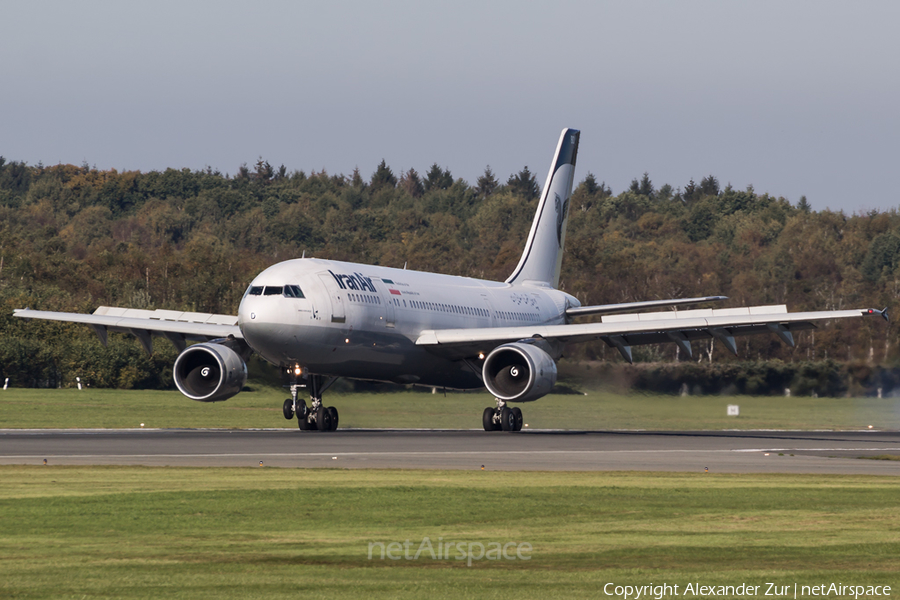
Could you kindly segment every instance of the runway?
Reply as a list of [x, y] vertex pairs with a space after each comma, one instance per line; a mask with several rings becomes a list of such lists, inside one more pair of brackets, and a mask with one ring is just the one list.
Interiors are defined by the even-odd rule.
[[841, 432], [805, 431], [728, 431], [678, 432], [620, 431], [524, 431], [516, 434], [475, 430], [341, 430], [332, 433], [304, 432], [293, 430], [172, 430], [0, 430], [0, 464], [42, 464], [44, 459], [55, 465], [244, 466], [286, 467], [444, 469], [525, 470], [576, 471], [619, 471], [624, 470], [690, 472], [747, 473], [759, 472], [788, 473], [900, 475], [900, 460], [860, 460], [860, 456], [900, 455], [900, 432], [862, 431]]

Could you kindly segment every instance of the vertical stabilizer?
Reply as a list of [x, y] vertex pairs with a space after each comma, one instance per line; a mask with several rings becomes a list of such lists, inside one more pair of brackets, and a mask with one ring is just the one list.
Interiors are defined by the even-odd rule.
[[533, 282], [549, 284], [555, 288], [558, 284], [564, 244], [570, 197], [573, 188], [574, 172], [580, 133], [574, 129], [564, 129], [561, 134], [554, 158], [540, 200], [524, 251], [514, 272], [505, 282], [510, 283], [518, 283]]

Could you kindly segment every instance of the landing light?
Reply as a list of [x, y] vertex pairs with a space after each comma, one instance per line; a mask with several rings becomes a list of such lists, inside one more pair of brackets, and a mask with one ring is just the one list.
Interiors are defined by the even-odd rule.
[[300, 376], [302, 373], [302, 368], [298, 365], [297, 367], [296, 365], [293, 371], [295, 376]]
[[481, 351], [478, 355], [479, 360], [484, 360], [485, 356], [486, 355], [482, 352]]

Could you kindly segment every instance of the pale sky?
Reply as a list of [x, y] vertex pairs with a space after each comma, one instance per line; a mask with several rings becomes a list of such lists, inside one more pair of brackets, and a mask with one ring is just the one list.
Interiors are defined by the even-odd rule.
[[310, 2], [0, 2], [0, 156], [33, 164], [82, 163], [120, 170], [211, 167], [233, 174], [242, 163], [252, 164], [261, 156], [275, 166], [349, 174], [356, 166], [367, 179], [383, 158], [396, 174], [411, 167], [423, 174], [434, 161], [473, 184], [488, 163], [501, 181], [527, 164], [542, 184], [561, 128], [574, 127], [583, 131], [575, 179], [581, 181], [589, 170], [619, 193], [646, 170], [656, 186], [667, 182], [677, 188], [712, 173], [724, 184], [787, 197], [794, 204], [805, 194], [813, 207], [857, 212], [898, 207], [897, 165], [900, 158], [900, 3], [892, 1], [616, 2], [586, 1]]

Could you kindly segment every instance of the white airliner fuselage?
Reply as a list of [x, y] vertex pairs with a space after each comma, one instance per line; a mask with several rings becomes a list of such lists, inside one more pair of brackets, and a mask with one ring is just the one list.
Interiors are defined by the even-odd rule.
[[[581, 305], [573, 296], [547, 286], [523, 285], [317, 259], [297, 259], [275, 264], [256, 277], [243, 297], [238, 313], [238, 324], [249, 347], [273, 364], [290, 367], [296, 365], [318, 374], [457, 388], [482, 388], [480, 367], [474, 371], [470, 363], [439, 356], [416, 342], [423, 331], [564, 324], [566, 308]], [[495, 346], [485, 342], [479, 353], [484, 357]]]

